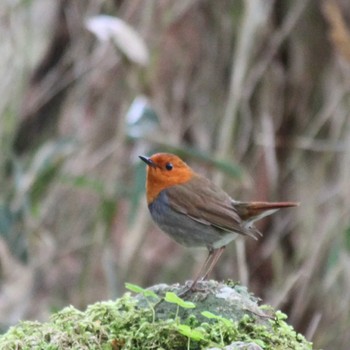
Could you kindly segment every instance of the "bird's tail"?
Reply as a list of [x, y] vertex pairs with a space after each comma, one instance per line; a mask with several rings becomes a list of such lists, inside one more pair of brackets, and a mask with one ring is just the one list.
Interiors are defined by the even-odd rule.
[[272, 214], [278, 210], [284, 208], [294, 207], [299, 206], [300, 202], [243, 202], [233, 201], [233, 205], [236, 210], [241, 218], [249, 224], [251, 224], [256, 221], [261, 219], [264, 217]]

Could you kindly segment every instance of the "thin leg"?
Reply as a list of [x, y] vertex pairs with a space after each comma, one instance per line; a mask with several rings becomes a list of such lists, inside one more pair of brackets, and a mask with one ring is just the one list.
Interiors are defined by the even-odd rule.
[[210, 264], [204, 275], [201, 279], [201, 280], [205, 280], [211, 272], [214, 267], [218, 261], [223, 252], [225, 248], [225, 246], [223, 246], [213, 251], [213, 256], [211, 260]]
[[190, 287], [190, 290], [193, 290], [198, 281], [199, 280], [200, 280], [203, 274], [208, 268], [209, 265], [209, 268], [215, 255], [215, 251], [214, 249], [210, 249], [207, 257], [204, 263], [201, 268], [197, 274]]
[[189, 288], [187, 288], [179, 294], [177, 296], [181, 297], [185, 295], [190, 291], [196, 290], [195, 289], [196, 285], [199, 280], [203, 280], [206, 279], [216, 264], [224, 250], [225, 246], [217, 249], [209, 249], [209, 253], [205, 261], [200, 270], [197, 274], [195, 278]]
[[225, 248], [225, 246], [222, 247], [217, 249], [210, 249], [209, 252], [208, 256], [199, 272], [194, 280], [191, 285], [190, 289], [193, 290], [199, 280], [205, 280], [208, 276], [216, 264], [219, 259]]

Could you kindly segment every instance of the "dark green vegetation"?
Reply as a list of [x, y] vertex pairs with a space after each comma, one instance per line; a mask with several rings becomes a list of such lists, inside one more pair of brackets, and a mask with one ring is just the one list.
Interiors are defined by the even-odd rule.
[[[129, 293], [114, 301], [99, 302], [88, 307], [86, 311], [82, 312], [70, 306], [52, 315], [47, 323], [25, 321], [13, 327], [4, 335], [0, 337], [0, 346], [1, 350], [24, 349], [52, 350], [67, 349], [112, 349], [135, 350], [156, 349], [173, 350], [219, 348], [236, 342], [253, 343], [265, 350], [311, 350], [312, 346], [302, 335], [297, 333], [285, 322], [286, 316], [279, 311], [273, 313], [271, 308], [257, 306], [257, 300], [247, 293], [246, 289], [240, 286], [230, 287], [211, 281], [201, 284], [207, 291], [194, 293], [189, 296], [192, 301], [185, 301], [169, 290], [180, 291], [179, 287], [156, 286], [148, 291], [134, 285], [126, 285], [129, 289], [141, 293], [133, 298]], [[162, 300], [158, 295], [163, 295]]]

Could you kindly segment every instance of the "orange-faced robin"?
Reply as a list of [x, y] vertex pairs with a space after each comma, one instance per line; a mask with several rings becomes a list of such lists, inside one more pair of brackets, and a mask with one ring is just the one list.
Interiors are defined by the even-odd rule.
[[299, 206], [297, 202], [242, 202], [234, 200], [225, 192], [206, 178], [196, 173], [183, 161], [175, 155], [166, 153], [158, 153], [149, 157], [139, 156], [147, 165], [146, 191], [148, 207], [153, 219], [161, 229], [177, 242], [187, 247], [206, 247], [209, 252], [208, 256], [190, 288], [193, 290], [199, 278], [205, 279], [216, 264], [226, 245], [236, 238], [238, 234], [249, 236], [256, 239], [261, 233], [253, 226], [254, 222], [283, 208]]

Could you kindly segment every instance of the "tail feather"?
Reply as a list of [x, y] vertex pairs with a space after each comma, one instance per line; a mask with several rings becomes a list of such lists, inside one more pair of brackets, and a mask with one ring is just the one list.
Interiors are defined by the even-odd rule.
[[294, 207], [299, 206], [300, 202], [241, 202], [233, 201], [233, 205], [236, 210], [241, 218], [248, 223], [251, 224], [255, 221], [262, 219], [264, 217], [272, 214], [278, 210], [284, 208]]

